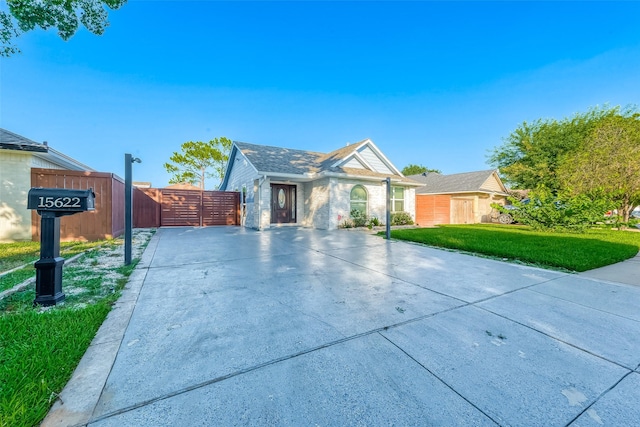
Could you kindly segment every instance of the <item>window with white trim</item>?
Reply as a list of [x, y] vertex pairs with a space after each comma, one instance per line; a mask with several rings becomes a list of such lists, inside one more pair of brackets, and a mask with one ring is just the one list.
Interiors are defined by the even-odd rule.
[[359, 211], [366, 216], [368, 211], [368, 197], [366, 189], [361, 185], [357, 185], [352, 188], [350, 195], [350, 212], [354, 210], [354, 209]]
[[392, 187], [391, 196], [391, 208], [392, 212], [399, 212], [404, 211], [404, 187]]

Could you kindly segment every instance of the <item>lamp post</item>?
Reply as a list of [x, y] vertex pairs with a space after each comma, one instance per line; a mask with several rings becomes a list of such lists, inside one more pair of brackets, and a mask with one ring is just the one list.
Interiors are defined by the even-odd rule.
[[391, 211], [391, 178], [387, 177], [383, 182], [387, 183], [386, 184], [386, 239], [389, 240], [390, 238], [390, 233]]
[[142, 161], [138, 158], [132, 157], [131, 154], [126, 153], [125, 157], [125, 233], [124, 264], [127, 265], [131, 264], [132, 244], [132, 201], [133, 203], [132, 194], [132, 165], [134, 162], [139, 163]]

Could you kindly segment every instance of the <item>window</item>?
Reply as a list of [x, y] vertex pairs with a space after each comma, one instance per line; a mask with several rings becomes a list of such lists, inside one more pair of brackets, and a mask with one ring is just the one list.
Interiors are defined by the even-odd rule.
[[350, 196], [350, 211], [355, 210], [353, 209], [360, 211], [364, 215], [366, 215], [368, 210], [367, 207], [367, 200], [368, 198], [366, 190], [363, 186], [359, 185], [355, 185], [351, 191]]
[[392, 212], [397, 212], [404, 211], [404, 187], [392, 187], [391, 196], [391, 208]]

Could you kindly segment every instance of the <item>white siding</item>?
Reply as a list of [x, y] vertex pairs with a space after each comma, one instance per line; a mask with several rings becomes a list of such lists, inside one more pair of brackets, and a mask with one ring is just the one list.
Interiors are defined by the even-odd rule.
[[247, 188], [246, 201], [246, 208], [243, 214], [243, 222], [247, 227], [258, 228], [256, 220], [256, 206], [254, 205], [256, 197], [254, 181], [260, 177], [248, 161], [242, 156], [240, 152], [236, 152], [229, 175], [227, 183], [226, 191], [242, 191], [243, 187]]
[[357, 158], [353, 157], [348, 162], [344, 164], [344, 167], [360, 169], [365, 169], [364, 165], [360, 162]]
[[498, 192], [502, 192], [504, 191], [495, 175], [496, 174], [492, 174], [481, 186], [482, 189]]
[[0, 219], [0, 241], [31, 240], [31, 213], [27, 208], [27, 200], [28, 192], [31, 186], [31, 153], [0, 150]]
[[374, 170], [376, 172], [386, 174], [392, 174], [394, 173], [378, 156], [369, 146], [365, 146], [358, 152]]
[[52, 169], [58, 169], [60, 170], [65, 169], [59, 165], [44, 159], [39, 158], [35, 156], [31, 156], [31, 167], [35, 168]]

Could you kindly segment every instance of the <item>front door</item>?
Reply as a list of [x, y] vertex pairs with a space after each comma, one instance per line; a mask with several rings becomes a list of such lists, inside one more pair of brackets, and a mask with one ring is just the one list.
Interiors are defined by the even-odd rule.
[[271, 223], [280, 224], [296, 222], [296, 205], [295, 201], [296, 191], [296, 186], [292, 185], [272, 184], [271, 187], [272, 200]]

